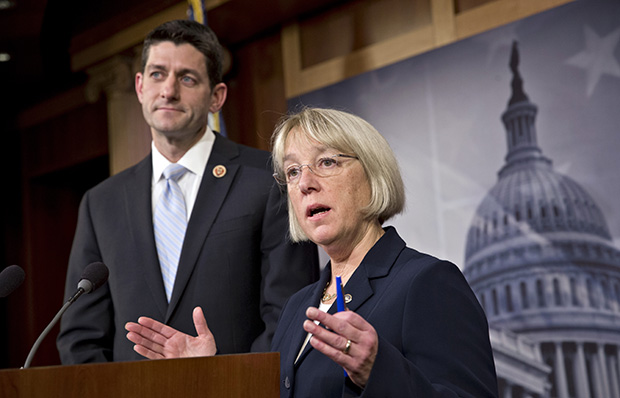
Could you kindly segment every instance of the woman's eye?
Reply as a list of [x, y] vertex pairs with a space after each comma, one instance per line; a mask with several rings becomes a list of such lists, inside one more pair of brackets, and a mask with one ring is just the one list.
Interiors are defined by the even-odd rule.
[[296, 167], [295, 167], [288, 169], [286, 172], [286, 174], [288, 178], [295, 178], [297, 175], [298, 177], [299, 169]]
[[331, 158], [324, 158], [319, 160], [318, 164], [320, 167], [327, 168], [333, 167], [337, 165], [337, 161], [334, 159], [330, 157]]

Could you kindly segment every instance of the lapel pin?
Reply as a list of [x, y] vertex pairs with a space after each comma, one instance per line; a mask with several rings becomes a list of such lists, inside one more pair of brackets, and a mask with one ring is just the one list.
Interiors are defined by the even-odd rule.
[[224, 177], [227, 171], [226, 167], [222, 165], [218, 165], [214, 167], [212, 172], [213, 174], [216, 178], [220, 178]]
[[352, 295], [350, 294], [345, 294], [344, 299], [345, 303], [349, 304], [352, 300]]

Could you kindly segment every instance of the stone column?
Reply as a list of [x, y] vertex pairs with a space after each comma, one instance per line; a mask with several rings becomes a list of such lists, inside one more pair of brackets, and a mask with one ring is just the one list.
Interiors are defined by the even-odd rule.
[[583, 398], [590, 398], [590, 393], [589, 384], [586, 361], [584, 350], [584, 346], [582, 342], [576, 342], [576, 347], [575, 370], [576, 392], [578, 397]]
[[89, 80], [86, 89], [86, 96], [89, 101], [95, 102], [103, 92], [106, 96], [108, 113], [108, 131], [110, 166], [110, 173], [115, 174], [138, 162], [149, 153], [151, 138], [150, 131], [142, 115], [141, 106], [137, 98], [134, 87], [135, 77], [134, 70], [137, 63], [133, 57], [117, 55], [87, 70]]
[[608, 365], [610, 384], [609, 382], [610, 390], [610, 396], [615, 397], [620, 397], [620, 387], [618, 375], [618, 365], [617, 367], [618, 356], [610, 355], [607, 359]]
[[561, 342], [555, 342], [555, 362], [554, 367], [557, 398], [569, 398], [565, 367], [564, 360], [564, 356]]
[[597, 357], [600, 369], [600, 377], [599, 377], [601, 385], [600, 391], [602, 397], [610, 397], [610, 387], [609, 382], [608, 371], [606, 362], [605, 357], [606, 359], [604, 345], [605, 344], [599, 343], [597, 345]]
[[620, 345], [618, 345], [616, 346], [616, 350], [617, 368], [617, 372], [615, 375], [615, 377], [617, 377], [620, 384]]

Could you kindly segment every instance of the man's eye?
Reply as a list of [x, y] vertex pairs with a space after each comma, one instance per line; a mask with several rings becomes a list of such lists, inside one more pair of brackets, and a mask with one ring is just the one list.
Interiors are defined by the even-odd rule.
[[196, 82], [196, 80], [191, 77], [187, 76], [183, 76], [181, 80], [184, 84], [189, 85], [194, 85]]
[[151, 77], [155, 79], [159, 79], [163, 76], [161, 72], [157, 71], [151, 73]]

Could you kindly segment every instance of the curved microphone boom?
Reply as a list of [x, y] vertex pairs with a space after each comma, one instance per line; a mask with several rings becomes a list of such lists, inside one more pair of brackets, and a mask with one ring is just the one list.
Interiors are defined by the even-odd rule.
[[78, 287], [76, 292], [63, 306], [41, 334], [33, 346], [22, 369], [28, 368], [30, 365], [36, 351], [44, 338], [61, 317], [71, 304], [77, 300], [82, 294], [87, 293], [87, 294], [97, 289], [107, 281], [109, 274], [107, 266], [100, 262], [95, 262], [90, 264], [86, 267], [78, 284]]
[[16, 289], [21, 285], [25, 278], [25, 272], [20, 266], [16, 265], [12, 265], [5, 268], [0, 274], [0, 297], [5, 297], [9, 295]]

